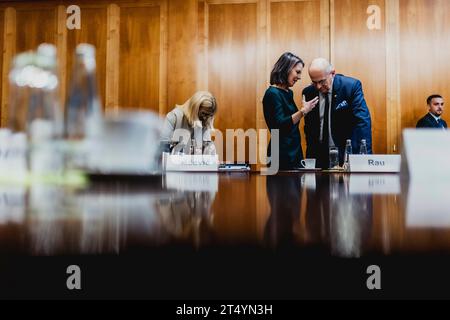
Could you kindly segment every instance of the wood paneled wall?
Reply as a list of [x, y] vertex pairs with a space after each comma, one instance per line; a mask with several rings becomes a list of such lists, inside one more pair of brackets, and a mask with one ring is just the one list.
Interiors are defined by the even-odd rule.
[[[401, 140], [401, 129], [412, 126], [426, 111], [425, 99], [429, 94], [439, 93], [449, 100], [450, 94], [448, 53], [450, 48], [450, 2], [446, 0], [188, 0], [104, 0], [48, 1], [0, 1], [0, 42], [3, 49], [0, 54], [1, 84], [1, 124], [6, 126], [8, 113], [8, 73], [14, 53], [35, 48], [41, 41], [57, 44], [61, 71], [61, 100], [65, 100], [71, 75], [74, 49], [78, 43], [87, 42], [96, 45], [99, 89], [105, 108], [110, 109], [133, 107], [157, 111], [162, 115], [187, 99], [197, 90], [210, 90], [217, 98], [219, 105], [216, 127], [222, 130], [229, 128], [265, 128], [261, 100], [267, 87], [271, 68], [282, 52], [291, 51], [297, 54], [308, 64], [314, 57], [323, 56], [331, 59], [337, 71], [361, 80], [372, 116], [374, 149], [378, 153], [398, 153]], [[67, 18], [66, 7], [75, 3], [81, 7], [81, 30], [69, 30], [64, 26]], [[365, 23], [372, 13], [367, 11], [370, 5], [379, 6], [381, 23], [379, 29], [369, 30]], [[310, 83], [306, 68], [301, 81], [294, 88], [296, 102], [300, 106], [302, 88]], [[450, 120], [446, 111], [443, 118]]]
[[54, 7], [45, 5], [41, 6], [38, 5], [34, 6], [17, 8], [15, 13], [16, 19], [16, 35], [15, 52], [21, 52], [34, 49], [40, 44], [44, 42], [57, 44], [57, 15], [58, 11], [56, 6]]
[[[97, 72], [99, 91], [102, 102], [106, 109], [135, 108], [153, 110], [163, 115], [167, 110], [167, 69], [168, 48], [167, 41], [168, 28], [167, 15], [167, 0], [131, 1], [90, 1], [82, 0], [77, 2], [59, 1], [21, 1], [0, 3], [1, 38], [3, 46], [2, 69], [2, 100], [1, 117], [3, 126], [7, 125], [8, 100], [8, 74], [14, 53], [35, 49], [42, 42], [54, 43], [58, 49], [58, 60], [60, 71], [60, 89], [62, 106], [66, 98], [72, 74], [75, 46], [83, 42], [92, 43], [97, 48]], [[74, 4], [79, 5], [81, 12], [81, 28], [70, 30], [66, 27], [67, 7]], [[179, 21], [179, 25], [185, 25], [183, 16]], [[174, 0], [173, 3], [183, 0]]]
[[385, 28], [384, 24], [380, 30], [370, 30], [365, 26], [368, 17], [367, 8], [371, 5], [377, 5], [381, 10], [381, 19], [385, 22], [385, 0], [333, 0], [332, 5], [331, 27], [332, 33], [332, 58], [337, 72], [354, 77], [362, 81], [365, 98], [371, 112], [372, 122], [372, 132], [374, 140], [374, 153], [387, 153], [387, 139], [386, 96], [386, 59]]
[[165, 74], [167, 69], [164, 65], [164, 61], [167, 57], [166, 46], [164, 39], [166, 25], [165, 21], [167, 15], [164, 2], [154, 5], [120, 4], [119, 7], [120, 14], [119, 18], [120, 22], [119, 73], [119, 107], [128, 107], [150, 109], [158, 112], [160, 104], [166, 106], [166, 94], [165, 90], [166, 84]]
[[[229, 128], [241, 128], [245, 130], [256, 127], [257, 93], [257, 78], [258, 74], [257, 63], [258, 36], [257, 21], [257, 3], [224, 4], [206, 1], [204, 12], [206, 25], [204, 31], [206, 44], [203, 48], [206, 56], [206, 67], [202, 70], [206, 76], [206, 88], [216, 97], [219, 110], [214, 125], [223, 132], [225, 143], [227, 139], [224, 131]], [[230, 157], [227, 152], [227, 161]], [[236, 153], [235, 160], [238, 157]]]
[[168, 65], [167, 88], [168, 88], [167, 105], [169, 110], [176, 104], [181, 104], [190, 97], [197, 88], [199, 67], [199, 54], [198, 56], [199, 38], [198, 34], [200, 28], [198, 14], [199, 13], [197, 0], [179, 0], [175, 1], [171, 0], [168, 5], [168, 61]]

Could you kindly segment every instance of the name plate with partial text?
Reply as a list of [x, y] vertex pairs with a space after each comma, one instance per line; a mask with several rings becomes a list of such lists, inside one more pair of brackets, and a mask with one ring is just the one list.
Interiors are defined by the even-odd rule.
[[400, 172], [401, 160], [401, 155], [380, 155], [350, 155], [349, 158], [350, 172], [391, 172], [393, 173]]
[[163, 153], [163, 159], [162, 159], [164, 171], [175, 171], [206, 172], [204, 171], [213, 172], [217, 172], [219, 168], [219, 162], [218, 155], [171, 155], [167, 153]]

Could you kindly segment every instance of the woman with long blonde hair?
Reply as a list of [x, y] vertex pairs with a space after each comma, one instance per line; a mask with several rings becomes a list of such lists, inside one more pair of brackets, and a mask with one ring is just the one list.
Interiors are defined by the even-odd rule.
[[187, 144], [185, 137], [189, 136], [191, 139], [195, 139], [195, 143], [201, 145], [205, 142], [211, 142], [211, 131], [214, 130], [213, 124], [215, 115], [217, 111], [217, 105], [215, 97], [210, 92], [204, 91], [198, 91], [183, 104], [177, 106], [167, 114], [163, 129], [162, 140], [174, 142], [179, 142], [181, 137], [183, 138], [183, 143]]

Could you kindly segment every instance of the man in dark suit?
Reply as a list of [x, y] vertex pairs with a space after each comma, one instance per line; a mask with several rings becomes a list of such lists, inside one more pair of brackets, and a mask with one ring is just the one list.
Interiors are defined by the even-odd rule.
[[307, 143], [306, 158], [316, 158], [316, 167], [321, 168], [329, 168], [329, 148], [334, 146], [339, 148], [339, 165], [343, 164], [346, 140], [351, 139], [353, 153], [359, 153], [361, 140], [365, 138], [367, 146], [367, 153], [372, 154], [372, 148], [371, 117], [364, 96], [361, 83], [359, 80], [335, 73], [334, 67], [324, 58], [318, 58], [313, 60], [309, 68], [309, 75], [313, 83], [302, 91], [307, 101], [315, 97], [319, 96], [319, 107], [312, 110], [305, 118], [304, 130]]
[[428, 114], [426, 115], [417, 122], [416, 128], [430, 128], [447, 129], [447, 123], [440, 118], [443, 112], [444, 106], [444, 100], [441, 95], [435, 94], [428, 97], [427, 100], [428, 110]]

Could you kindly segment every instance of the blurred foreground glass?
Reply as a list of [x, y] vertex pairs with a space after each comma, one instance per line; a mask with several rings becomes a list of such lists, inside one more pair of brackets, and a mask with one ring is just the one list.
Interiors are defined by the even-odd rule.
[[35, 59], [35, 54], [32, 52], [25, 52], [15, 56], [13, 61], [11, 70], [9, 74], [10, 93], [9, 100], [9, 127], [12, 133], [21, 132], [27, 132], [27, 127], [28, 111], [29, 105], [32, 95], [33, 85], [33, 79], [39, 71], [34, 65]]
[[66, 108], [65, 127], [65, 135], [68, 140], [76, 140], [98, 134], [102, 115], [102, 109], [100, 103], [100, 99], [98, 95], [96, 72], [96, 61], [95, 56], [96, 52], [95, 47], [89, 44], [82, 43], [77, 46], [70, 87]]
[[[41, 44], [38, 49], [37, 53], [28, 52], [17, 55], [14, 60], [12, 69], [9, 75], [10, 85], [10, 97], [9, 124], [12, 134], [12, 140], [23, 140], [23, 138], [16, 139], [16, 135], [27, 135], [29, 145], [19, 150], [11, 150], [11, 154], [21, 158], [24, 151], [28, 156], [28, 169], [35, 173], [44, 174], [62, 169], [62, 163], [60, 155], [54, 141], [61, 135], [61, 126], [60, 105], [58, 99], [58, 83], [56, 57], [56, 47], [49, 44]], [[10, 145], [13, 149], [17, 147]]]
[[329, 168], [332, 169], [337, 168], [339, 165], [339, 152], [337, 147], [330, 147], [329, 150]]
[[351, 139], [347, 139], [346, 142], [345, 150], [344, 161], [344, 165], [343, 165], [345, 170], [349, 170], [350, 168], [349, 162], [349, 158], [352, 153], [352, 144]]
[[367, 146], [366, 141], [367, 140], [363, 139], [361, 141], [360, 147], [360, 151], [359, 153], [364, 155], [367, 154]]
[[97, 137], [91, 140], [90, 152], [87, 157], [87, 167], [92, 170], [107, 173], [140, 174], [149, 174], [161, 171], [160, 164], [161, 150], [160, 143], [161, 125], [162, 121], [158, 115], [150, 111], [133, 110], [127, 109], [125, 110], [120, 110], [105, 114], [101, 128]]
[[2, 158], [1, 175], [7, 177], [11, 174], [22, 177], [26, 174], [27, 168], [27, 157], [28, 144], [26, 132], [27, 132], [27, 124], [29, 103], [32, 93], [32, 89], [30, 85], [31, 79], [31, 74], [38, 72], [33, 65], [35, 58], [34, 52], [27, 52], [16, 55], [13, 61], [11, 70], [9, 74], [9, 89], [10, 87], [8, 123], [9, 132], [2, 141]]
[[71, 81], [68, 96], [66, 103], [65, 126], [64, 135], [67, 140], [65, 153], [66, 152], [65, 166], [67, 170], [72, 170], [86, 165], [86, 161], [87, 154], [91, 152], [92, 143], [90, 140], [98, 138], [101, 130], [102, 120], [102, 109], [97, 88], [95, 47], [89, 44], [84, 43], [77, 45], [76, 49]]

